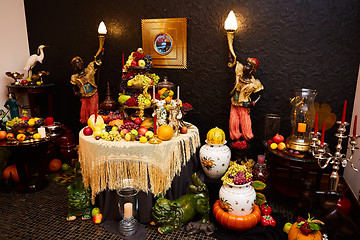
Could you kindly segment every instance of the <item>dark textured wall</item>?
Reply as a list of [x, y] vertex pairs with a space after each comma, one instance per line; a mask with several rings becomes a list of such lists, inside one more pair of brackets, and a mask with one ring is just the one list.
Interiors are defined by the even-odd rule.
[[[200, 128], [202, 142], [208, 130], [217, 126], [228, 132], [228, 121], [230, 105], [229, 93], [234, 85], [234, 69], [227, 68], [228, 52], [227, 40], [223, 24], [230, 10], [234, 10], [241, 25], [235, 36], [234, 47], [240, 61], [244, 62], [247, 57], [256, 57], [261, 63], [255, 76], [261, 81], [265, 88], [263, 99], [252, 111], [253, 131], [255, 135], [253, 153], [261, 153], [260, 144], [263, 132], [263, 121], [265, 113], [279, 113], [282, 117], [280, 133], [287, 137], [290, 132], [290, 111], [289, 98], [293, 96], [291, 89], [304, 87], [320, 90], [315, 101], [328, 103], [340, 119], [344, 100], [348, 101], [347, 121], [351, 118], [360, 54], [360, 0], [284, 0], [255, 1], [235, 0], [207, 0], [147, 1], [143, 0], [125, 1], [114, 0], [98, 1], [91, 0], [75, 1], [65, 0], [56, 2], [41, 0], [27, 0], [25, 5], [30, 51], [34, 53], [40, 44], [52, 45], [45, 52], [44, 63], [36, 69], [48, 69], [51, 73], [50, 81], [56, 84], [55, 109], [55, 120], [62, 122], [77, 132], [82, 126], [78, 123], [80, 102], [73, 94], [69, 80], [73, 71], [69, 61], [78, 54], [87, 62], [91, 61], [98, 47], [97, 30], [99, 24], [103, 19], [108, 30], [104, 63], [100, 73], [100, 82], [99, 87], [100, 101], [104, 101], [106, 81], [111, 82], [113, 98], [116, 98], [121, 75], [122, 53], [126, 56], [142, 45], [141, 32], [141, 18], [163, 18], [184, 17], [188, 18], [188, 70], [161, 69], [153, 70], [162, 77], [167, 75], [172, 82], [181, 87], [181, 98], [194, 106], [194, 110], [186, 118]], [[326, 141], [335, 144], [336, 139], [333, 135], [337, 129], [333, 127], [327, 134]]]

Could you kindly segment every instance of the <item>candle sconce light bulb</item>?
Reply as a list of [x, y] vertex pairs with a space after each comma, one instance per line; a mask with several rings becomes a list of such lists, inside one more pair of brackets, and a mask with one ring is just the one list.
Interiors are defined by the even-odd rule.
[[231, 9], [230, 13], [229, 13], [224, 25], [225, 30], [230, 31], [234, 31], [238, 28], [237, 23], [237, 21], [234, 13]]
[[105, 25], [103, 21], [99, 24], [98, 31], [98, 33], [100, 34], [104, 34], [103, 35], [107, 34], [107, 30]]

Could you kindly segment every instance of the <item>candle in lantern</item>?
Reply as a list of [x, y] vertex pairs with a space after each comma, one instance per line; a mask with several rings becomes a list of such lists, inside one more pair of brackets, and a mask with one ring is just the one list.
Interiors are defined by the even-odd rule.
[[321, 139], [321, 143], [319, 144], [324, 145], [325, 130], [325, 126], [326, 124], [327, 123], [323, 122], [322, 134]]
[[298, 132], [304, 133], [305, 131], [306, 133], [306, 123], [298, 123]]
[[315, 124], [314, 134], [317, 134], [318, 128], [318, 113], [316, 113]]
[[177, 102], [179, 102], [180, 98], [179, 96], [180, 92], [180, 88], [181, 87], [177, 86]]
[[157, 135], [157, 116], [155, 113], [154, 118], [154, 135]]
[[38, 130], [38, 132], [41, 136], [41, 138], [45, 138], [46, 136], [46, 131], [45, 127], [39, 127]]
[[343, 124], [345, 122], [346, 110], [347, 102], [345, 99], [344, 103], [342, 117], [341, 123]]
[[357, 115], [356, 115], [354, 120], [353, 133], [353, 137], [356, 137], [357, 125]]
[[127, 203], [125, 203], [124, 206], [124, 218], [128, 218], [132, 217], [133, 213], [133, 204], [129, 202]]

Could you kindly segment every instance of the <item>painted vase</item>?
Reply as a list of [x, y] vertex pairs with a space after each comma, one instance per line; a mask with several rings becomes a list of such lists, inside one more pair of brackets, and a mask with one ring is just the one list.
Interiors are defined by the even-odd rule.
[[251, 214], [253, 211], [253, 206], [255, 203], [256, 193], [250, 182], [242, 185], [226, 184], [221, 187], [219, 193], [220, 205], [224, 211], [226, 211], [230, 214], [238, 216], [245, 216]]
[[231, 157], [231, 153], [230, 148], [226, 145], [226, 141], [222, 144], [209, 144], [205, 139], [206, 143], [206, 144], [201, 147], [199, 152], [201, 165], [203, 170], [207, 176], [208, 177], [212, 179], [218, 179], [223, 176], [223, 175], [226, 171], [229, 165]]

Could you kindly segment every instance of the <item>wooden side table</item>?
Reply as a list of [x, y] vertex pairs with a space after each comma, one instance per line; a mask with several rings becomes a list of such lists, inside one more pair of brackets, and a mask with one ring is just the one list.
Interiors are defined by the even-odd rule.
[[[315, 184], [316, 190], [319, 190], [322, 175], [322, 171], [318, 165], [318, 161], [314, 157], [309, 154], [297, 155], [292, 154], [276, 149], [275, 150], [268, 148], [268, 163], [271, 169], [271, 182], [274, 188], [279, 191], [288, 196], [293, 197], [298, 197], [301, 190], [300, 183], [309, 178], [309, 171], [316, 171], [316, 179]], [[289, 169], [289, 178], [284, 181], [276, 181], [276, 168], [280, 166]], [[300, 182], [295, 182], [292, 175], [292, 171], [295, 169], [300, 170]]]
[[[53, 116], [53, 91], [52, 91], [55, 84], [43, 84], [45, 85], [35, 86], [29, 86], [9, 85], [7, 86], [8, 90], [9, 93], [20, 94], [24, 94], [28, 95], [29, 102], [31, 114], [31, 116], [44, 117]], [[36, 106], [41, 104], [36, 104], [35, 95], [38, 94], [47, 94], [47, 115], [45, 116], [40, 116], [40, 112], [36, 112]]]

